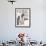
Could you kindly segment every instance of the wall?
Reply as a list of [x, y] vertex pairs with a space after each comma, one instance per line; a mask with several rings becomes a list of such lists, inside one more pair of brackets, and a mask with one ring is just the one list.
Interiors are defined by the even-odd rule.
[[[46, 33], [46, 20], [45, 22], [46, 18], [46, 12], [45, 14], [46, 10], [45, 6], [46, 8], [45, 4], [46, 6], [45, 1], [46, 0], [17, 0], [17, 2], [12, 5], [11, 3], [6, 0], [0, 0], [0, 41], [5, 40], [5, 41], [8, 40], [12, 40], [10, 39], [15, 40], [16, 38], [18, 33], [22, 31], [23, 32], [25, 32], [31, 35], [29, 36], [34, 40], [38, 40], [36, 41], [44, 40], [42, 41], [46, 40], [46, 35], [45, 37]], [[31, 8], [31, 27], [29, 28], [16, 28], [15, 25], [15, 8]]]

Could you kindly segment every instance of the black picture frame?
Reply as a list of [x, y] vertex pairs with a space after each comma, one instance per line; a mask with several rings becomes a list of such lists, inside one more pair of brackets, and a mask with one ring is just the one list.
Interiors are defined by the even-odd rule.
[[[24, 28], [30, 28], [31, 26], [31, 8], [15, 8], [15, 27]], [[23, 10], [25, 9], [29, 10], [28, 14], [29, 13], [28, 17], [29, 15], [29, 21], [28, 25], [24, 26], [26, 25], [21, 26], [19, 25], [18, 27], [17, 22], [17, 13], [20, 9], [20, 11]], [[18, 10], [18, 11], [17, 12], [17, 10]]]

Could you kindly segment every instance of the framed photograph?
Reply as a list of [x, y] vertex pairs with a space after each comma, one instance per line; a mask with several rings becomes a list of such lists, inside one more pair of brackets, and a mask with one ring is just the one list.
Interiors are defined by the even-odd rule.
[[30, 27], [31, 25], [31, 12], [30, 8], [15, 8], [15, 27]]

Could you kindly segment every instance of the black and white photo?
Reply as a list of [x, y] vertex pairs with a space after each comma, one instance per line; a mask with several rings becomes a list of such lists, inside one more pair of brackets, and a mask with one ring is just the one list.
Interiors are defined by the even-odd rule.
[[15, 18], [16, 22], [15, 20], [15, 26], [18, 27], [30, 27], [30, 16], [31, 16], [30, 12], [30, 8], [16, 8], [15, 11]]

